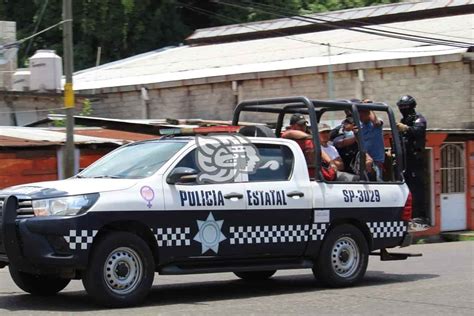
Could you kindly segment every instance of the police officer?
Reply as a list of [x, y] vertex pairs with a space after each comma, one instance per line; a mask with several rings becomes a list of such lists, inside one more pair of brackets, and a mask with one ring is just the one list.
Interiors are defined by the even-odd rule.
[[405, 153], [406, 163], [404, 176], [413, 198], [413, 220], [415, 223], [428, 225], [429, 221], [426, 214], [427, 208], [425, 204], [425, 191], [423, 169], [424, 171], [424, 156], [427, 122], [423, 115], [415, 111], [417, 104], [415, 98], [409, 95], [406, 95], [401, 97], [397, 104], [402, 116], [401, 122], [396, 124], [405, 146]]

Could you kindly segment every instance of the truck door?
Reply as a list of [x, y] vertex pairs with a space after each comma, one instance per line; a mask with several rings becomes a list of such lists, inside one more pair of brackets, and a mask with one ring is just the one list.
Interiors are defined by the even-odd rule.
[[255, 144], [259, 154], [260, 160], [259, 167], [254, 174], [248, 174], [248, 181], [245, 185], [245, 194], [246, 210], [241, 217], [235, 220], [230, 228], [230, 243], [237, 249], [249, 256], [298, 256], [303, 254], [309, 237], [311, 216], [311, 206], [312, 198], [308, 174], [302, 153], [296, 143], [289, 146], [278, 144]]
[[200, 184], [195, 181], [188, 181], [181, 183], [169, 184], [166, 179], [175, 168], [191, 168], [199, 171], [199, 167], [196, 161], [196, 149], [191, 149], [164, 174], [163, 181], [163, 190], [165, 202], [165, 208], [162, 229], [157, 232], [157, 239], [160, 252], [160, 260], [184, 260], [188, 258], [193, 259], [218, 259], [238, 255], [237, 249], [230, 242], [231, 236], [229, 232], [229, 227], [235, 225], [235, 221], [241, 218], [245, 212], [244, 189], [243, 185], [232, 180], [222, 183], [214, 183]]

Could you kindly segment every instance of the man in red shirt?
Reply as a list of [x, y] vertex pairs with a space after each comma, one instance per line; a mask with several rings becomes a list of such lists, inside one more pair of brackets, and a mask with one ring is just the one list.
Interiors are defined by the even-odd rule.
[[[284, 138], [291, 139], [297, 142], [301, 148], [305, 157], [308, 168], [309, 175], [311, 179], [314, 179], [316, 174], [315, 169], [315, 162], [314, 145], [311, 134], [307, 133], [307, 122], [305, 118], [302, 114], [296, 113], [290, 119], [290, 126], [282, 133], [281, 137]], [[331, 158], [326, 153], [322, 151], [321, 153], [322, 161], [329, 163], [329, 169], [322, 168], [323, 177], [327, 180], [335, 180], [337, 168], [335, 164], [331, 162]]]

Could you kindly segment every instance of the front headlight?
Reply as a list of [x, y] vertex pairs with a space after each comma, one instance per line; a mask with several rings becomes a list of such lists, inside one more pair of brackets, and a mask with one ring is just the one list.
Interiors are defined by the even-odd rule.
[[35, 216], [69, 216], [76, 215], [84, 213], [93, 206], [99, 197], [99, 193], [92, 193], [94, 194], [79, 195], [75, 196], [61, 197], [48, 199], [34, 200], [32, 202], [32, 206]]

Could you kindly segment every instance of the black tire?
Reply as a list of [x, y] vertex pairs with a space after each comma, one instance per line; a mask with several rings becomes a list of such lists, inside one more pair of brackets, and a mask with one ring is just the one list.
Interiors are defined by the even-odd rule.
[[345, 287], [353, 285], [362, 279], [366, 272], [368, 261], [368, 247], [367, 242], [363, 234], [359, 229], [352, 225], [344, 224], [334, 228], [325, 239], [316, 262], [316, 267], [312, 269], [314, 276], [325, 285], [331, 287]]
[[56, 276], [50, 275], [39, 275], [31, 274], [20, 271], [13, 267], [9, 266], [10, 275], [17, 286], [24, 291], [33, 295], [40, 296], [51, 296], [56, 294], [62, 290], [70, 283], [70, 279], [66, 279], [60, 278]]
[[244, 280], [253, 281], [270, 279], [268, 278], [272, 277], [276, 272], [276, 270], [272, 270], [268, 271], [246, 271], [234, 272], [235, 275], [240, 278]]
[[103, 236], [93, 248], [87, 269], [84, 274], [83, 281], [84, 286], [87, 292], [98, 304], [108, 307], [123, 307], [137, 305], [145, 299], [152, 285], [155, 271], [153, 255], [147, 243], [141, 238], [133, 233], [125, 232], [112, 232]]

